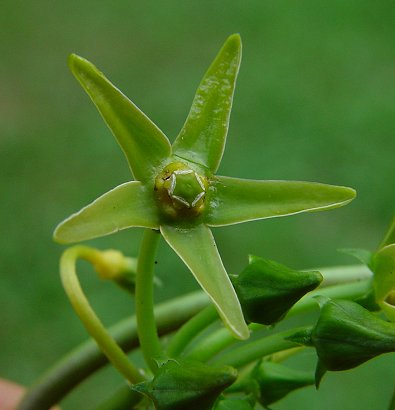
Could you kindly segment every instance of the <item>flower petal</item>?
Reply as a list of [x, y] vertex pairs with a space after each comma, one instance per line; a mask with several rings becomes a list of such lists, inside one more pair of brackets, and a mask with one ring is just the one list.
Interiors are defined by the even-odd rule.
[[238, 298], [223, 265], [212, 234], [209, 228], [204, 225], [200, 225], [190, 228], [180, 228], [165, 225], [167, 226], [161, 226], [161, 232], [165, 239], [187, 266], [193, 274], [200, 285], [212, 300], [225, 323], [231, 331], [237, 338], [244, 339], [249, 338], [249, 331], [244, 319]]
[[92, 64], [88, 61], [72, 53], [69, 58], [69, 64], [71, 71], [91, 98], [123, 150], [126, 156], [134, 176], [137, 180], [144, 181], [151, 179], [166, 158], [170, 155], [171, 147], [167, 138], [157, 126], [143, 113]]
[[330, 209], [342, 206], [350, 202], [357, 195], [352, 188], [310, 182], [292, 181], [270, 181], [248, 180], [219, 176], [212, 180], [210, 188], [209, 203], [205, 222], [209, 226], [220, 226], [239, 223], [252, 220], [284, 216], [304, 212]]
[[64, 243], [72, 243], [107, 235], [129, 227], [143, 227], [155, 229], [159, 229], [159, 221], [154, 201], [147, 189], [139, 182], [133, 181], [118, 186], [100, 197], [96, 200], [58, 225], [54, 233], [54, 238], [57, 242]]
[[188, 117], [180, 133], [173, 144], [173, 154], [188, 160], [205, 166], [213, 172], [217, 170], [221, 160], [226, 140], [235, 84], [241, 58], [241, 38], [236, 34], [229, 37], [206, 73], [198, 88]]

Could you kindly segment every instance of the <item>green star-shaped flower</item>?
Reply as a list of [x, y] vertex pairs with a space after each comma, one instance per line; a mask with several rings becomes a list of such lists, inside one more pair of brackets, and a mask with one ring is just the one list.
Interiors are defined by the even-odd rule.
[[237, 338], [247, 338], [249, 334], [237, 297], [220, 258], [210, 227], [223, 226], [252, 220], [290, 215], [302, 212], [334, 208], [347, 204], [355, 197], [355, 191], [349, 188], [316, 183], [289, 181], [268, 181], [246, 180], [214, 175], [221, 161], [227, 134], [235, 84], [241, 57], [241, 41], [238, 34], [229, 37], [206, 73], [198, 88], [188, 117], [181, 131], [172, 145], [162, 131], [88, 61], [76, 55], [71, 55], [69, 61], [70, 69], [93, 101], [123, 150], [136, 180], [119, 185], [61, 223], [54, 232], [55, 240], [64, 243], [72, 243], [113, 233], [126, 228], [141, 227], [159, 230], [167, 242], [181, 258], [193, 274], [200, 285], [212, 300], [225, 323]]

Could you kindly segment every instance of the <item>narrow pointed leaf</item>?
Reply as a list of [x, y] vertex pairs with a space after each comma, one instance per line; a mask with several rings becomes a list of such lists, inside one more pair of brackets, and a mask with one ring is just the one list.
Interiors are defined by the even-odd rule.
[[126, 156], [134, 176], [137, 180], [144, 181], [148, 180], [156, 173], [163, 162], [170, 155], [171, 147], [167, 138], [157, 126], [143, 113], [92, 64], [88, 61], [76, 55], [72, 54], [69, 58], [69, 64], [71, 71], [91, 98], [123, 150]]
[[58, 225], [54, 233], [54, 238], [57, 242], [64, 243], [71, 243], [85, 240], [110, 234], [129, 227], [143, 227], [155, 229], [159, 229], [159, 223], [154, 200], [146, 188], [139, 182], [133, 181], [120, 185], [103, 195], [93, 202]]
[[205, 166], [213, 172], [217, 170], [221, 160], [226, 140], [235, 85], [241, 58], [241, 43], [240, 36], [236, 34], [229, 37], [209, 68], [198, 88], [188, 117], [181, 131], [173, 145], [173, 154]]
[[270, 181], [246, 180], [221, 176], [213, 179], [210, 189], [210, 197], [206, 220], [208, 226], [219, 226], [233, 224], [253, 220], [291, 215], [303, 212], [323, 210], [340, 207], [350, 202], [356, 195], [355, 191], [350, 188], [309, 182], [289, 181]]
[[198, 225], [198, 226], [186, 229], [168, 226], [161, 226], [161, 231], [165, 239], [173, 249], [181, 258], [191, 271], [200, 285], [212, 300], [225, 323], [232, 332], [237, 338], [244, 339], [248, 338], [249, 332], [242, 313], [241, 307], [233, 287], [223, 265], [212, 234], [210, 230], [204, 225]]

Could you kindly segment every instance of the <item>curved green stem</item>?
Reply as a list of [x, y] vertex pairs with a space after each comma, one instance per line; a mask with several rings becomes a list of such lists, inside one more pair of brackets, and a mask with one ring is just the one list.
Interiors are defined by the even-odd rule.
[[242, 346], [222, 355], [221, 357], [214, 361], [215, 364], [222, 365], [228, 365], [237, 368], [244, 366], [261, 358], [268, 355], [298, 346], [296, 343], [286, 339], [302, 332], [307, 332], [311, 330], [313, 326], [306, 326], [282, 332], [248, 343], [243, 344]]
[[171, 357], [175, 358], [179, 356], [192, 340], [196, 336], [203, 330], [206, 328], [218, 318], [218, 313], [213, 305], [209, 305], [183, 325], [179, 330], [174, 336], [169, 344], [167, 351], [167, 354]]
[[147, 364], [153, 373], [157, 372], [158, 366], [155, 359], [163, 358], [164, 354], [158, 335], [155, 320], [154, 312], [153, 289], [154, 272], [155, 256], [160, 237], [159, 232], [153, 230], [145, 229], [138, 258], [136, 281], [136, 289], [135, 294], [136, 308], [137, 328], [140, 345], [143, 355]]
[[[366, 294], [369, 290], [371, 286], [371, 279], [362, 281], [338, 285], [325, 288], [321, 288], [309, 293], [296, 303], [287, 314], [287, 318], [310, 311], [311, 309], [318, 308], [318, 305], [314, 298], [316, 296], [321, 295], [336, 299], [349, 299], [354, 300]], [[220, 329], [209, 336], [188, 353], [187, 357], [194, 360], [205, 361], [209, 360], [225, 348], [233, 343], [238, 342], [232, 336], [227, 329]], [[261, 329], [266, 326], [254, 323], [248, 326], [253, 331]]]
[[[52, 406], [60, 401], [81, 382], [108, 363], [106, 358], [93, 340], [89, 339], [69, 353], [38, 379], [36, 383], [28, 390], [17, 408], [19, 410], [47, 410]], [[209, 300], [206, 294], [201, 291], [199, 291], [162, 303], [155, 308], [155, 317], [160, 335], [168, 334], [176, 329], [209, 304]], [[128, 351], [138, 347], [136, 316], [123, 320], [108, 329], [108, 331], [123, 350]]]
[[138, 368], [133, 365], [129, 360], [127, 356], [108, 332], [96, 315], [85, 296], [80, 285], [76, 271], [76, 259], [81, 258], [93, 261], [97, 251], [85, 246], [76, 246], [65, 251], [61, 258], [60, 267], [62, 283], [73, 307], [77, 314], [89, 333], [96, 341], [98, 345], [116, 369], [131, 383], [137, 383], [144, 380]]

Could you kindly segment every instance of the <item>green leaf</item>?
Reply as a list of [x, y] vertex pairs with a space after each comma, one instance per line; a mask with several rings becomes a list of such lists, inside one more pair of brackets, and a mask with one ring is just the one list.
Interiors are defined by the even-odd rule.
[[144, 394], [153, 400], [156, 410], [210, 410], [217, 398], [223, 390], [234, 382], [237, 376], [236, 370], [228, 366], [210, 366], [198, 362], [169, 360], [162, 364], [152, 381], [140, 383], [130, 387], [134, 390]]
[[207, 226], [220, 226], [239, 223], [252, 220], [284, 216], [305, 212], [323, 210], [335, 208], [345, 205], [351, 201], [356, 195], [355, 191], [351, 188], [308, 182], [293, 181], [249, 180], [219, 176], [212, 180], [210, 188], [210, 196], [206, 218]]
[[373, 260], [372, 267], [374, 274], [373, 280], [376, 300], [379, 305], [383, 310], [388, 318], [393, 322], [395, 322], [395, 243], [382, 248], [374, 255]]
[[93, 101], [105, 121], [111, 130], [125, 154], [135, 179], [142, 181], [148, 181], [159, 172], [161, 167], [171, 152], [171, 147], [167, 138], [157, 126], [143, 113], [90, 62], [72, 53], [69, 58], [69, 65], [72, 72]]
[[121, 185], [108, 192], [78, 212], [74, 214], [58, 225], [54, 233], [54, 239], [60, 243], [72, 243], [107, 235], [129, 227], [143, 227], [155, 229], [159, 229], [159, 223], [156, 205], [153, 198], [145, 187], [139, 182], [133, 181]]
[[184, 125], [173, 145], [173, 154], [185, 159], [205, 166], [214, 172], [218, 169], [224, 149], [227, 134], [235, 84], [241, 59], [241, 39], [237, 33], [229, 37], [206, 73], [197, 90], [190, 112]]
[[249, 331], [244, 319], [240, 304], [235, 291], [220, 258], [212, 233], [205, 225], [197, 225], [199, 226], [185, 228], [168, 226], [161, 226], [161, 232], [168, 243], [188, 267], [193, 274], [200, 285], [212, 300], [224, 322], [235, 336], [240, 339], [245, 339], [249, 337]]
[[292, 306], [307, 293], [316, 288], [322, 282], [322, 275], [316, 271], [296, 271], [274, 261], [250, 255], [249, 265], [237, 276], [232, 276], [232, 280], [243, 310], [244, 315], [247, 321], [268, 325], [273, 324], [281, 320]]

